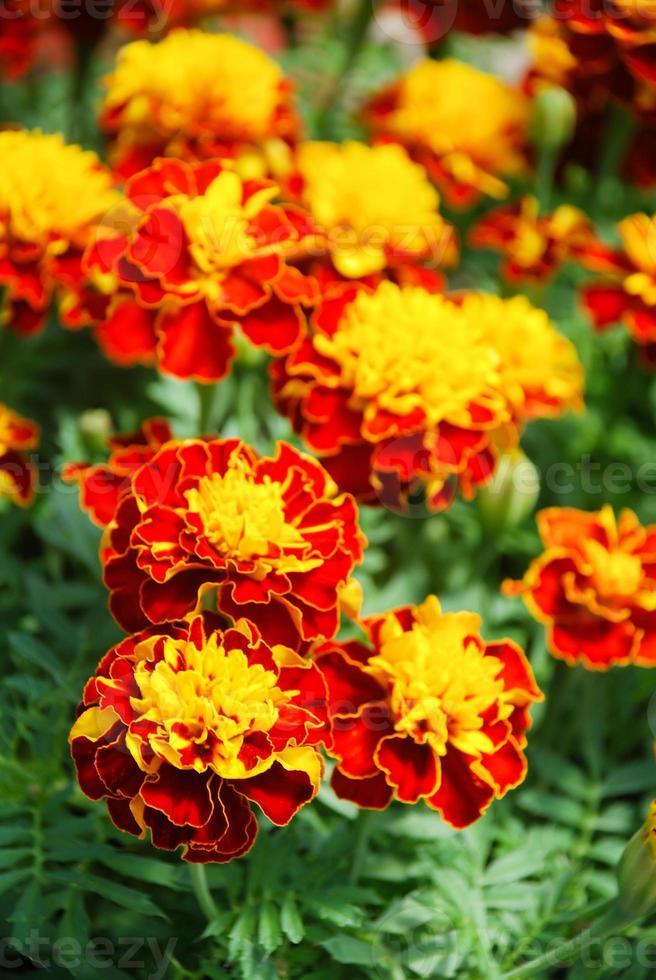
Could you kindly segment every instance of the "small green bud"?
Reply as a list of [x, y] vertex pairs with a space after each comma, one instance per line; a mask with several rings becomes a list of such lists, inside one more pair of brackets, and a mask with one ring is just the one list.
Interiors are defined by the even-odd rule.
[[476, 503], [481, 522], [486, 531], [497, 534], [504, 530], [521, 525], [532, 512], [537, 502], [540, 491], [540, 480], [538, 471], [521, 449], [516, 449], [500, 458], [492, 480], [478, 491]]
[[544, 88], [538, 92], [533, 101], [533, 115], [531, 123], [531, 135], [534, 143], [537, 147], [555, 150], [565, 145], [571, 138], [576, 125], [577, 115], [576, 102], [569, 92], [558, 86]]
[[643, 826], [629, 842], [620, 860], [618, 871], [619, 906], [629, 919], [636, 919], [656, 912], [656, 801], [652, 801], [647, 818]]

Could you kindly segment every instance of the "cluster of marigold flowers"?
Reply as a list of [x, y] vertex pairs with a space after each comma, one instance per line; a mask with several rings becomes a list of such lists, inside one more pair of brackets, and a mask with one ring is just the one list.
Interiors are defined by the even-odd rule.
[[[466, 827], [525, 777], [529, 707], [542, 697], [523, 651], [512, 641], [485, 642], [475, 613], [443, 613], [437, 598], [370, 617], [361, 616], [355, 572], [366, 545], [357, 517], [360, 504], [402, 509], [418, 493], [434, 511], [488, 483], [529, 422], [583, 408], [583, 372], [573, 344], [524, 295], [505, 297], [446, 285], [462, 244], [443, 212], [505, 197], [533, 167], [528, 135], [532, 93], [550, 82], [535, 69], [521, 89], [453, 59], [419, 61], [363, 108], [371, 142], [304, 141], [290, 83], [271, 57], [234, 36], [178, 28], [155, 44], [141, 38], [123, 46], [107, 86], [99, 123], [108, 140], [108, 163], [57, 136], [18, 130], [0, 132], [0, 269], [6, 327], [26, 338], [41, 331], [53, 307], [65, 328], [90, 328], [106, 358], [122, 367], [144, 364], [178, 378], [214, 385], [226, 376], [242, 342], [268, 353], [273, 399], [313, 457], [283, 442], [266, 458], [236, 439], [176, 439], [165, 419], [149, 419], [137, 433], [112, 438], [105, 464], [69, 464], [63, 476], [80, 484], [81, 503], [104, 529], [100, 556], [111, 612], [128, 636], [104, 657], [86, 687], [70, 740], [80, 785], [88, 797], [104, 801], [116, 826], [195, 862], [230, 860], [249, 851], [257, 831], [257, 812], [283, 826], [318, 793], [326, 755], [332, 760], [331, 784], [337, 796], [371, 810], [423, 800], [454, 828]], [[546, 624], [552, 654], [593, 668], [653, 662], [656, 529], [642, 527], [634, 515], [554, 509], [538, 517], [546, 551], [507, 593], [523, 594], [535, 616]], [[635, 214], [621, 223], [622, 250], [602, 242], [588, 216], [568, 204], [548, 212], [529, 196], [496, 207], [476, 221], [466, 245], [499, 251], [506, 283], [543, 282], [573, 261], [595, 275], [581, 297], [599, 329], [622, 320], [649, 357], [656, 338], [656, 266], [651, 257], [652, 217]], [[36, 480], [29, 455], [38, 437], [36, 427], [0, 405], [0, 494], [29, 504]], [[622, 69], [648, 82], [638, 41], [617, 43]], [[345, 616], [359, 631], [359, 641], [339, 640]], [[458, 18], [475, 23], [477, 6], [466, 3]]]

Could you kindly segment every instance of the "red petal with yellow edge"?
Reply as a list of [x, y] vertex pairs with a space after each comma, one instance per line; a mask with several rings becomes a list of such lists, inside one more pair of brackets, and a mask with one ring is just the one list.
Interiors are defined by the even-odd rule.
[[141, 837], [144, 832], [135, 819], [130, 806], [130, 800], [126, 799], [107, 798], [106, 802], [110, 818], [115, 826], [119, 829], [134, 836]]
[[219, 576], [213, 577], [209, 568], [180, 572], [167, 582], [161, 584], [144, 578], [140, 593], [140, 603], [144, 616], [153, 623], [161, 623], [175, 621], [183, 618], [197, 607], [201, 586], [208, 582], [219, 581]]
[[365, 673], [359, 665], [353, 664], [341, 650], [329, 648], [327, 652], [321, 652], [317, 658], [317, 663], [325, 679], [329, 694], [329, 708], [331, 715], [356, 713], [363, 703], [381, 701], [385, 696], [385, 689], [370, 675]]
[[217, 322], [210, 314], [204, 301], [180, 307], [177, 311], [160, 313], [157, 320], [157, 333], [159, 337], [160, 368], [164, 372], [183, 379], [190, 378], [205, 382], [218, 381], [227, 374], [235, 352], [231, 337], [232, 331], [228, 324]]
[[124, 734], [111, 744], [106, 746], [100, 746], [97, 750], [95, 761], [96, 769], [101, 780], [111, 794], [132, 798], [138, 794], [144, 780], [144, 775], [137, 765], [126, 746]]
[[577, 569], [574, 561], [570, 558], [559, 558], [547, 563], [539, 570], [534, 584], [529, 584], [525, 589], [542, 614], [549, 617], [554, 617], [571, 615], [575, 609], [565, 596], [563, 584], [563, 575], [570, 573], [576, 573]]
[[416, 803], [419, 799], [427, 797], [434, 793], [440, 777], [439, 767], [434, 752], [427, 743], [419, 743], [407, 735], [388, 735], [380, 742], [375, 757], [378, 765], [387, 775], [387, 781], [394, 786], [396, 798], [405, 803]]
[[208, 785], [209, 777], [207, 773], [199, 773], [193, 770], [179, 770], [170, 765], [163, 764], [156, 777], [149, 777], [143, 784], [140, 795], [147, 807], [161, 811], [175, 826], [204, 827], [212, 816], [213, 806]]
[[26, 458], [16, 451], [9, 451], [0, 457], [0, 471], [12, 481], [14, 490], [8, 489], [4, 492], [14, 503], [25, 506], [31, 503], [35, 491], [36, 479], [36, 472]]
[[165, 283], [173, 283], [177, 284], [188, 281], [191, 277], [187, 257], [187, 237], [182, 223], [175, 211], [166, 207], [157, 207], [150, 210], [146, 216], [140, 223], [131, 241], [127, 251], [127, 259], [147, 276]]
[[584, 306], [592, 318], [597, 330], [602, 330], [619, 322], [630, 307], [631, 301], [621, 286], [590, 286], [582, 290], [582, 298]]
[[[151, 162], [148, 167], [141, 172], [136, 174], [127, 181], [125, 189], [126, 195], [130, 201], [140, 209], [145, 210], [167, 197], [179, 194], [187, 196], [195, 196], [197, 188], [192, 169], [184, 162], [170, 158], [158, 158]], [[216, 172], [220, 172], [220, 167], [216, 165]]]
[[522, 752], [514, 745], [512, 741], [508, 741], [493, 754], [482, 756], [481, 762], [492, 778], [497, 788], [497, 795], [502, 795], [522, 782], [526, 775], [527, 765], [526, 759]]
[[299, 309], [273, 296], [263, 305], [245, 315], [240, 321], [240, 328], [251, 343], [258, 347], [262, 347], [272, 354], [279, 355], [291, 349], [298, 340], [305, 327], [305, 320]]
[[486, 654], [501, 660], [504, 668], [498, 676], [503, 682], [506, 691], [520, 690], [530, 695], [532, 699], [542, 700], [542, 694], [536, 683], [531, 667], [523, 651], [511, 640], [486, 644]]
[[638, 636], [632, 622], [611, 623], [604, 619], [597, 619], [582, 614], [581, 619], [555, 623], [549, 633], [549, 646], [553, 654], [571, 663], [581, 660], [590, 669], [606, 670], [615, 665], [629, 663], [638, 645]]
[[202, 828], [194, 833], [189, 846], [183, 853], [182, 858], [190, 863], [225, 862], [239, 857], [251, 850], [257, 834], [257, 822], [245, 798], [235, 791], [229, 783], [221, 781], [219, 792], [219, 798], [215, 803], [215, 815], [220, 809], [224, 822], [224, 830], [218, 834], [219, 827], [213, 828], [214, 816], [206, 828]]
[[121, 366], [127, 366], [139, 363], [144, 364], [151, 364], [156, 354], [157, 340], [155, 329], [155, 316], [153, 312], [145, 309], [135, 301], [128, 300], [119, 303], [109, 317], [95, 326], [94, 333], [99, 346], [108, 359]]
[[152, 843], [156, 847], [164, 850], [173, 851], [183, 844], [187, 844], [193, 832], [193, 828], [189, 826], [177, 826], [170, 821], [162, 811], [146, 807], [143, 816], [144, 822], [151, 832]]
[[308, 774], [302, 771], [287, 770], [276, 761], [269, 770], [257, 776], [239, 781], [239, 792], [258, 805], [267, 818], [280, 827], [286, 825], [301, 808], [315, 796], [315, 788]]
[[428, 805], [439, 812], [447, 824], [457, 829], [465, 828], [475, 822], [494, 799], [494, 789], [473, 773], [470, 767], [471, 760], [456, 750], [450, 749], [442, 759], [442, 777], [439, 789], [427, 801]]
[[331, 786], [337, 797], [354, 803], [364, 809], [383, 810], [388, 807], [393, 797], [393, 791], [386, 781], [383, 774], [379, 773], [369, 778], [351, 779], [336, 768], [333, 772], [331, 780]]

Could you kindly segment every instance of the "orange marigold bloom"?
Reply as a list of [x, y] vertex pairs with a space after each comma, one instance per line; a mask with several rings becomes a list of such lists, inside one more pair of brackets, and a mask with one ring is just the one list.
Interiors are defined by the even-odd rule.
[[553, 276], [566, 261], [577, 261], [582, 253], [597, 241], [593, 224], [584, 212], [569, 204], [560, 205], [552, 213], [540, 215], [538, 200], [530, 195], [510, 205], [496, 209], [482, 217], [473, 228], [468, 239], [474, 247], [497, 250], [503, 255], [502, 276], [510, 282], [536, 281], [543, 282]]
[[278, 407], [285, 411], [312, 451], [318, 454], [338, 484], [368, 502], [380, 502], [401, 507], [410, 492], [423, 487], [430, 508], [446, 507], [458, 485], [466, 495], [492, 475], [496, 459], [496, 442], [513, 443], [514, 434], [508, 402], [501, 390], [500, 359], [479, 324], [446, 297], [415, 287], [400, 287], [385, 281], [372, 293], [353, 286], [324, 301], [313, 319], [313, 331], [286, 359], [271, 366]]
[[550, 653], [572, 665], [581, 661], [587, 669], [602, 670], [631, 663], [653, 667], [656, 663], [656, 526], [642, 527], [633, 511], [623, 509], [617, 521], [610, 506], [606, 505], [598, 512], [590, 513], [570, 508], [550, 508], [538, 514], [538, 528], [546, 551], [531, 564], [523, 580], [503, 583], [507, 595], [522, 595], [533, 616], [547, 626], [547, 642]]
[[287, 171], [290, 160], [289, 143], [297, 137], [299, 123], [291, 103], [291, 88], [278, 65], [259, 49], [229, 34], [209, 34], [199, 30], [176, 29], [156, 45], [142, 39], [126, 45], [120, 51], [116, 68], [106, 81], [107, 91], [100, 120], [101, 128], [113, 139], [109, 157], [116, 171], [126, 178], [147, 166], [159, 155], [190, 159], [239, 158], [244, 175], [260, 177]]
[[622, 321], [642, 349], [647, 363], [652, 364], [656, 356], [656, 215], [636, 214], [627, 217], [617, 225], [624, 246], [618, 252], [599, 243], [582, 257], [583, 265], [607, 274], [606, 281], [585, 287], [582, 296], [584, 305], [598, 331]]
[[28, 506], [32, 502], [36, 487], [37, 476], [36, 471], [26, 452], [35, 448], [38, 444], [40, 431], [36, 423], [26, 419], [10, 409], [4, 404], [0, 402], [0, 499], [5, 498], [21, 506]]
[[458, 206], [468, 205], [484, 194], [503, 198], [507, 189], [503, 178], [523, 170], [528, 116], [528, 102], [523, 94], [495, 77], [451, 58], [439, 61], [427, 59], [417, 63], [389, 89], [377, 96], [369, 105], [366, 114], [376, 136], [403, 144], [417, 161], [423, 165], [450, 204]]
[[296, 156], [296, 189], [301, 201], [308, 209], [315, 227], [313, 251], [328, 250], [337, 273], [346, 278], [360, 278], [381, 272], [387, 268], [421, 260], [441, 265], [452, 262], [458, 256], [454, 230], [439, 214], [439, 196], [429, 181], [425, 170], [409, 158], [402, 146], [393, 144], [370, 147], [354, 140], [341, 144], [322, 142], [306, 142], [299, 145]]
[[130, 489], [122, 497], [113, 523], [106, 532], [103, 553], [106, 584], [110, 590], [110, 607], [118, 622], [127, 629], [179, 619], [196, 610], [214, 589], [218, 611], [234, 618], [246, 618], [258, 628], [266, 641], [299, 648], [307, 641], [334, 636], [339, 626], [339, 592], [362, 557], [364, 539], [358, 527], [357, 507], [351, 496], [338, 495], [326, 471], [315, 461], [282, 442], [273, 457], [259, 458], [239, 440], [189, 440], [169, 442], [132, 476]]
[[63, 468], [61, 476], [64, 482], [80, 484], [80, 503], [82, 508], [89, 513], [93, 521], [104, 528], [112, 522], [123, 494], [129, 491], [133, 474], [154, 456], [158, 449], [174, 437], [167, 419], [153, 418], [144, 421], [136, 432], [111, 436], [107, 441], [107, 447], [111, 452], [105, 464], [93, 464], [86, 462], [69, 463]]
[[531, 703], [543, 699], [523, 651], [509, 639], [487, 644], [480, 636], [481, 618], [470, 612], [442, 613], [437, 597], [431, 596], [419, 607], [407, 607], [363, 621], [370, 643], [325, 643], [313, 654], [328, 686], [328, 708], [333, 727], [333, 743], [329, 751], [337, 760], [331, 783], [337, 795], [368, 809], [383, 809], [394, 799], [410, 804], [422, 799], [452, 826], [460, 829], [476, 821], [492, 802], [523, 781], [527, 770], [524, 752]]
[[126, 185], [127, 202], [133, 208], [128, 231], [94, 241], [84, 261], [88, 275], [105, 291], [115, 293], [106, 318], [96, 326], [97, 339], [108, 358], [121, 365], [156, 362], [162, 372], [206, 382], [217, 381], [228, 372], [234, 353], [232, 334], [237, 323], [250, 341], [274, 353], [286, 352], [297, 340], [304, 322], [297, 304], [296, 285], [288, 281], [292, 275], [282, 257], [297, 233], [284, 209], [271, 203], [278, 193], [277, 185], [269, 181], [242, 180], [229, 162], [211, 161], [193, 164], [160, 158], [149, 168], [131, 178]]
[[143, 838], [149, 830], [153, 845], [171, 851], [183, 846], [182, 858], [193, 863], [224, 862], [243, 855], [252, 847], [257, 833], [257, 821], [250, 804], [254, 802], [273, 823], [283, 826], [317, 794], [324, 766], [316, 746], [326, 737], [325, 686], [317, 667], [281, 645], [272, 650], [251, 626], [242, 621], [224, 632], [215, 628], [210, 618], [197, 617], [186, 623], [148, 629], [129, 637], [109, 651], [86, 686], [80, 712], [69, 738], [81, 788], [90, 799], [106, 801], [110, 817], [119, 829]]
[[42, 327], [52, 298], [57, 290], [79, 291], [82, 278], [81, 262], [84, 248], [103, 217], [116, 206], [120, 198], [113, 188], [111, 175], [101, 164], [96, 154], [74, 145], [66, 145], [60, 135], [47, 135], [37, 131], [8, 131], [0, 132], [0, 156], [2, 163], [0, 174], [0, 285], [6, 286], [4, 320], [11, 329], [23, 334], [33, 333]]

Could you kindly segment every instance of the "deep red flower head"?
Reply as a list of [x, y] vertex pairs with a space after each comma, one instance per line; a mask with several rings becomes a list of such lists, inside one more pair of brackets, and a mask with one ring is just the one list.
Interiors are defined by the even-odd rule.
[[385, 280], [372, 293], [354, 284], [325, 299], [313, 317], [311, 332], [286, 359], [271, 366], [276, 400], [312, 451], [318, 455], [339, 486], [367, 502], [402, 508], [411, 492], [422, 489], [429, 507], [436, 509], [449, 505], [457, 488], [470, 498], [476, 486], [493, 476], [499, 444], [512, 444], [516, 434], [505, 393], [501, 389], [500, 359], [478, 319], [447, 298], [419, 287], [399, 287]]
[[113, 525], [107, 530], [104, 545], [105, 581], [111, 592], [110, 607], [118, 622], [127, 630], [178, 619], [196, 610], [211, 589], [216, 591], [216, 608], [225, 615], [254, 622], [268, 643], [283, 643], [298, 650], [306, 641], [335, 636], [339, 623], [339, 592], [362, 557], [363, 542], [353, 498], [339, 494], [325, 470], [316, 462], [285, 443], [279, 443], [274, 457], [259, 458], [239, 440], [188, 440], [168, 443], [145, 465], [133, 475], [129, 491], [123, 495]]
[[115, 294], [107, 316], [97, 327], [97, 338], [106, 355], [118, 364], [155, 363], [166, 373], [207, 382], [218, 380], [227, 373], [234, 353], [232, 338], [236, 324], [251, 342], [277, 354], [287, 351], [299, 337], [303, 324], [299, 301], [283, 257], [298, 232], [283, 208], [272, 204], [279, 190], [271, 181], [243, 180], [229, 164], [216, 161], [194, 164], [158, 158], [152, 166], [133, 177], [125, 188], [131, 210], [129, 230], [96, 240], [85, 257], [88, 272]]
[[523, 580], [504, 582], [504, 592], [509, 595], [522, 595], [532, 615], [547, 626], [547, 644], [552, 654], [572, 665], [581, 661], [587, 669], [602, 670], [631, 663], [641, 666], [656, 666], [656, 526], [641, 526], [633, 511], [623, 509], [617, 521], [610, 506], [606, 505], [598, 512], [591, 513], [571, 508], [550, 508], [538, 514], [538, 528], [545, 547], [544, 553], [532, 562]]
[[417, 607], [408, 607], [363, 621], [370, 643], [325, 643], [314, 654], [328, 687], [328, 706], [333, 728], [333, 745], [329, 751], [337, 760], [331, 783], [338, 796], [365, 808], [383, 809], [394, 799], [407, 803], [424, 801], [454, 827], [462, 828], [476, 821], [492, 802], [523, 781], [526, 771], [525, 748], [531, 703], [543, 699], [522, 650], [510, 640], [486, 644], [480, 636], [480, 617], [468, 612], [443, 614], [434, 595]]
[[84, 462], [69, 463], [63, 469], [61, 475], [65, 482], [80, 484], [80, 506], [89, 513], [94, 522], [104, 527], [112, 523], [122, 495], [130, 490], [132, 474], [152, 458], [161, 446], [172, 439], [173, 434], [167, 420], [160, 418], [152, 418], [144, 421], [136, 432], [122, 435], [114, 435], [107, 440], [107, 448], [111, 451], [107, 462], [102, 464], [92, 464]]
[[269, 648], [250, 625], [242, 622], [224, 632], [214, 628], [211, 617], [195, 617], [190, 622], [143, 630], [110, 650], [87, 685], [70, 741], [80, 786], [89, 799], [105, 799], [110, 816], [117, 828], [143, 838], [149, 832], [154, 846], [170, 851], [183, 847], [182, 857], [189, 862], [224, 862], [243, 855], [253, 846], [258, 824], [250, 804], [254, 802], [273, 823], [284, 826], [318, 792], [323, 766], [317, 746], [327, 739], [324, 683], [318, 668], [285, 647]]
[[11, 410], [0, 402], [0, 499], [5, 498], [21, 506], [28, 506], [32, 502], [36, 487], [37, 475], [34, 467], [26, 453], [38, 445], [40, 431], [37, 425]]

